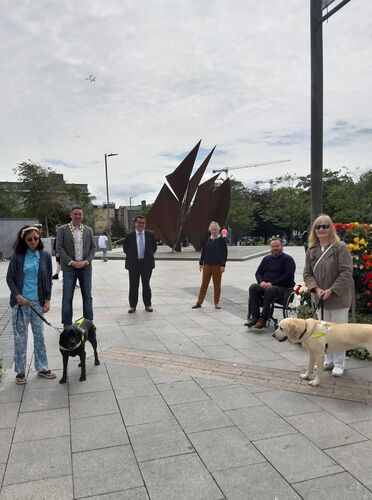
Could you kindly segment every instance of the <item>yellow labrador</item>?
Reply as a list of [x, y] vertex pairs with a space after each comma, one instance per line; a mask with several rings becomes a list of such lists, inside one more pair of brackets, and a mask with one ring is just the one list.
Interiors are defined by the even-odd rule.
[[[287, 340], [287, 339], [294, 343], [302, 344], [309, 354], [309, 359], [307, 372], [300, 375], [300, 378], [310, 380], [309, 384], [313, 386], [319, 385], [323, 369], [325, 353], [336, 353], [358, 347], [365, 347], [372, 356], [372, 324], [339, 324], [311, 319], [306, 319], [287, 318], [280, 321], [277, 329], [272, 335], [280, 342]], [[311, 380], [313, 373], [316, 364], [316, 371], [315, 378]]]

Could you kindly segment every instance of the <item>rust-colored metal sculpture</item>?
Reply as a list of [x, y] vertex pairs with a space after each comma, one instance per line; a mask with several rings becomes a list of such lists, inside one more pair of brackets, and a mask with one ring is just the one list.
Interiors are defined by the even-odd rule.
[[153, 205], [147, 218], [147, 227], [154, 231], [155, 235], [174, 250], [181, 250], [181, 240], [186, 236], [198, 252], [207, 234], [208, 225], [211, 220], [217, 221], [221, 226], [225, 224], [230, 204], [231, 193], [229, 178], [217, 187], [215, 184], [218, 174], [203, 183], [199, 184], [204, 174], [215, 148], [214, 147], [191, 178], [191, 175], [201, 142], [196, 145], [174, 171], [166, 177], [171, 189], [164, 183]]

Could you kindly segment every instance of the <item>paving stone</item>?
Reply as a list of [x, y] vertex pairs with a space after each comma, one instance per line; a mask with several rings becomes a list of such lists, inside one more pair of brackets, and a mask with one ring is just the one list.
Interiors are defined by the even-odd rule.
[[138, 462], [171, 456], [185, 454], [195, 451], [179, 425], [173, 420], [157, 422], [128, 427], [128, 433]]
[[319, 412], [320, 408], [300, 394], [281, 390], [276, 390], [274, 391], [267, 392], [262, 393], [257, 396], [264, 403], [282, 416], [288, 416], [305, 414], [313, 412]]
[[160, 395], [156, 395], [152, 396], [143, 396], [117, 400], [126, 426], [142, 424], [165, 420], [168, 420], [173, 416], [163, 399]]
[[20, 403], [18, 402], [12, 402], [8, 403], [1, 403], [1, 412], [0, 425], [0, 429], [6, 428], [15, 427], [17, 420]]
[[372, 419], [372, 406], [369, 406], [364, 403], [360, 403], [356, 402], [315, 396], [306, 396], [305, 397], [340, 420], [347, 424], [365, 420]]
[[157, 384], [158, 389], [164, 398], [168, 405], [190, 402], [196, 401], [209, 400], [208, 396], [206, 394], [195, 381], [191, 380], [187, 380], [185, 381], [181, 381], [164, 384]]
[[372, 420], [369, 420], [361, 422], [352, 424], [349, 425], [361, 434], [368, 438], [370, 440], [372, 440]]
[[13, 380], [11, 381], [14, 383], [0, 383], [0, 403], [17, 402], [21, 401], [23, 393], [24, 387], [19, 385], [15, 384]]
[[241, 385], [235, 384], [236, 385], [231, 385], [219, 387], [206, 388], [205, 391], [216, 404], [223, 410], [227, 410], [246, 407], [253, 406], [261, 405], [262, 403], [259, 399], [248, 391], [245, 387]]
[[328, 476], [342, 471], [342, 468], [329, 458], [329, 456], [320, 450], [304, 436], [296, 434], [267, 439], [253, 442], [255, 445], [267, 459], [279, 472], [286, 480], [292, 483], [323, 476]]
[[112, 383], [115, 383], [115, 385], [119, 385], [121, 382], [126, 381], [130, 378], [134, 377], [139, 378], [137, 377], [142, 377], [149, 378], [146, 369], [141, 366], [138, 366], [126, 364], [114, 364], [107, 362], [106, 363], [107, 370]]
[[[2, 484], [2, 482], [5, 470], [6, 464], [7, 463], [0, 463], [0, 484]], [[0, 488], [0, 496], [2, 491], [1, 488], [0, 486]]]
[[269, 360], [278, 360], [282, 359], [280, 355], [266, 348], [261, 345], [261, 346], [254, 348], [240, 348], [239, 351], [245, 356], [246, 356], [249, 362], [253, 362]]
[[139, 396], [157, 395], [158, 391], [155, 385], [151, 379], [146, 372], [146, 376], [126, 378], [126, 379], [119, 382], [116, 380], [112, 380], [112, 382], [116, 396], [119, 399], [129, 398]]
[[0, 495], [0, 500], [52, 500], [50, 499], [59, 500], [69, 500], [73, 499], [72, 476], [64, 476], [62, 477], [54, 478], [36, 481], [30, 481], [26, 483], [6, 486], [2, 488]]
[[[14, 429], [12, 428], [7, 428], [5, 429], [0, 429], [0, 463], [6, 463], [8, 459], [8, 456], [12, 441]], [[1, 486], [1, 482], [0, 480], [0, 484]]]
[[346, 499], [361, 500], [372, 500], [372, 493], [368, 490], [359, 482], [349, 474], [345, 472], [325, 477], [318, 478], [293, 484], [293, 488], [297, 490], [301, 497], [307, 500], [329, 500], [331, 496], [333, 500], [342, 500]]
[[101, 415], [75, 419], [71, 419], [71, 433], [72, 451], [74, 452], [90, 450], [128, 444], [129, 440], [120, 414]]
[[210, 387], [219, 387], [227, 385], [230, 386], [234, 383], [232, 381], [224, 378], [216, 378], [212, 377], [210, 378], [198, 377], [194, 377], [194, 380], [204, 389]]
[[327, 450], [327, 454], [339, 463], [340, 465], [365, 486], [371, 490], [372, 488], [372, 477], [370, 472], [372, 467], [372, 441], [364, 441], [364, 442], [353, 444]]
[[317, 446], [322, 449], [329, 448], [366, 440], [364, 436], [339, 420], [326, 412], [306, 414], [298, 416], [288, 417], [287, 421], [301, 433], [313, 442]]
[[133, 452], [129, 445], [115, 447], [76, 453], [73, 454], [74, 488], [75, 498], [78, 498], [123, 490], [143, 486], [143, 484]]
[[195, 336], [191, 337], [192, 342], [194, 343], [201, 348], [208, 346], [222, 346], [227, 344], [222, 340], [217, 337], [216, 337], [209, 334], [207, 335]]
[[71, 418], [79, 418], [118, 413], [119, 411], [113, 391], [104, 391], [102, 392], [93, 393], [70, 395], [70, 412]]
[[48, 388], [31, 389], [27, 387], [24, 393], [20, 410], [20, 412], [27, 412], [34, 411], [55, 409], [68, 407], [68, 392], [67, 385], [54, 384]]
[[93, 496], [89, 497], [89, 500], [149, 500], [147, 493], [145, 488], [141, 487], [142, 488], [136, 488], [127, 490], [123, 490], [111, 493], [101, 495], [97, 496]]
[[100, 373], [95, 373], [87, 374], [87, 380], [82, 383], [78, 378], [69, 379], [69, 394], [79, 394], [83, 393], [104, 391], [112, 389], [111, 385], [110, 380], [105, 370], [104, 372]]
[[148, 369], [148, 372], [152, 380], [155, 384], [175, 382], [185, 380], [190, 380], [191, 378], [189, 374], [185, 373], [174, 373], [163, 370], [153, 369]]
[[192, 454], [166, 458], [144, 462], [140, 464], [141, 471], [151, 500], [187, 500], [191, 499], [196, 500], [222, 500], [224, 496], [205, 467], [196, 454]]
[[[46, 410], [34, 412], [21, 413], [18, 419], [14, 438], [14, 442], [29, 441], [70, 435], [69, 412], [67, 408], [61, 408], [63, 409]], [[41, 421], [43, 425], [39, 425]]]
[[213, 471], [232, 468], [256, 463], [265, 462], [266, 460], [257, 450], [240, 430], [235, 427], [227, 427], [223, 428], [189, 434], [188, 436], [198, 454], [206, 465], [209, 471]]
[[221, 489], [228, 499], [235, 500], [255, 499], [264, 500], [299, 500], [301, 498], [271, 465], [267, 463], [261, 463], [252, 465], [228, 469], [226, 470], [213, 472], [213, 475]]
[[210, 356], [214, 359], [221, 360], [225, 360], [229, 358], [233, 358], [238, 355], [239, 355], [239, 352], [235, 349], [227, 345], [223, 346], [207, 346], [202, 349]]
[[270, 409], [264, 406], [257, 406], [252, 407], [226, 411], [226, 414], [248, 438], [251, 441], [259, 439], [262, 439], [296, 433], [296, 430], [292, 427], [281, 417]]
[[69, 475], [72, 475], [71, 462], [70, 437], [59, 437], [36, 441], [32, 441], [16, 443], [12, 445], [4, 480], [4, 485], [15, 484], [22, 482], [33, 481]]
[[186, 433], [212, 429], [223, 427], [231, 426], [232, 423], [213, 401], [202, 401], [198, 402], [186, 403], [172, 406], [171, 409], [175, 415], [181, 426]]

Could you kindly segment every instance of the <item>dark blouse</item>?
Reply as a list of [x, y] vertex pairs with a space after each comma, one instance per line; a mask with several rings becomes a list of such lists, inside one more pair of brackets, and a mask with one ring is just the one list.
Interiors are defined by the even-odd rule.
[[228, 252], [226, 238], [220, 237], [215, 239], [209, 238], [206, 241], [203, 246], [199, 263], [201, 265], [207, 264], [210, 265], [219, 265], [225, 268]]

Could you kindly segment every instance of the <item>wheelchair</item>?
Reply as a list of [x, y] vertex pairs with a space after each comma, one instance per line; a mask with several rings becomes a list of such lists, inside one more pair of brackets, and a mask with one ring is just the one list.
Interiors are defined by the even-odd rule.
[[[272, 305], [269, 312], [269, 317], [267, 323], [268, 327], [272, 323], [276, 329], [280, 320], [274, 316], [274, 311], [277, 310], [281, 311], [283, 318], [288, 318], [292, 317], [296, 319], [298, 310], [300, 303], [298, 296], [295, 292], [293, 287], [289, 287], [284, 293], [281, 299], [276, 300]], [[250, 319], [251, 315], [250, 309], [248, 312], [248, 319]], [[259, 306], [262, 307], [262, 301]]]

